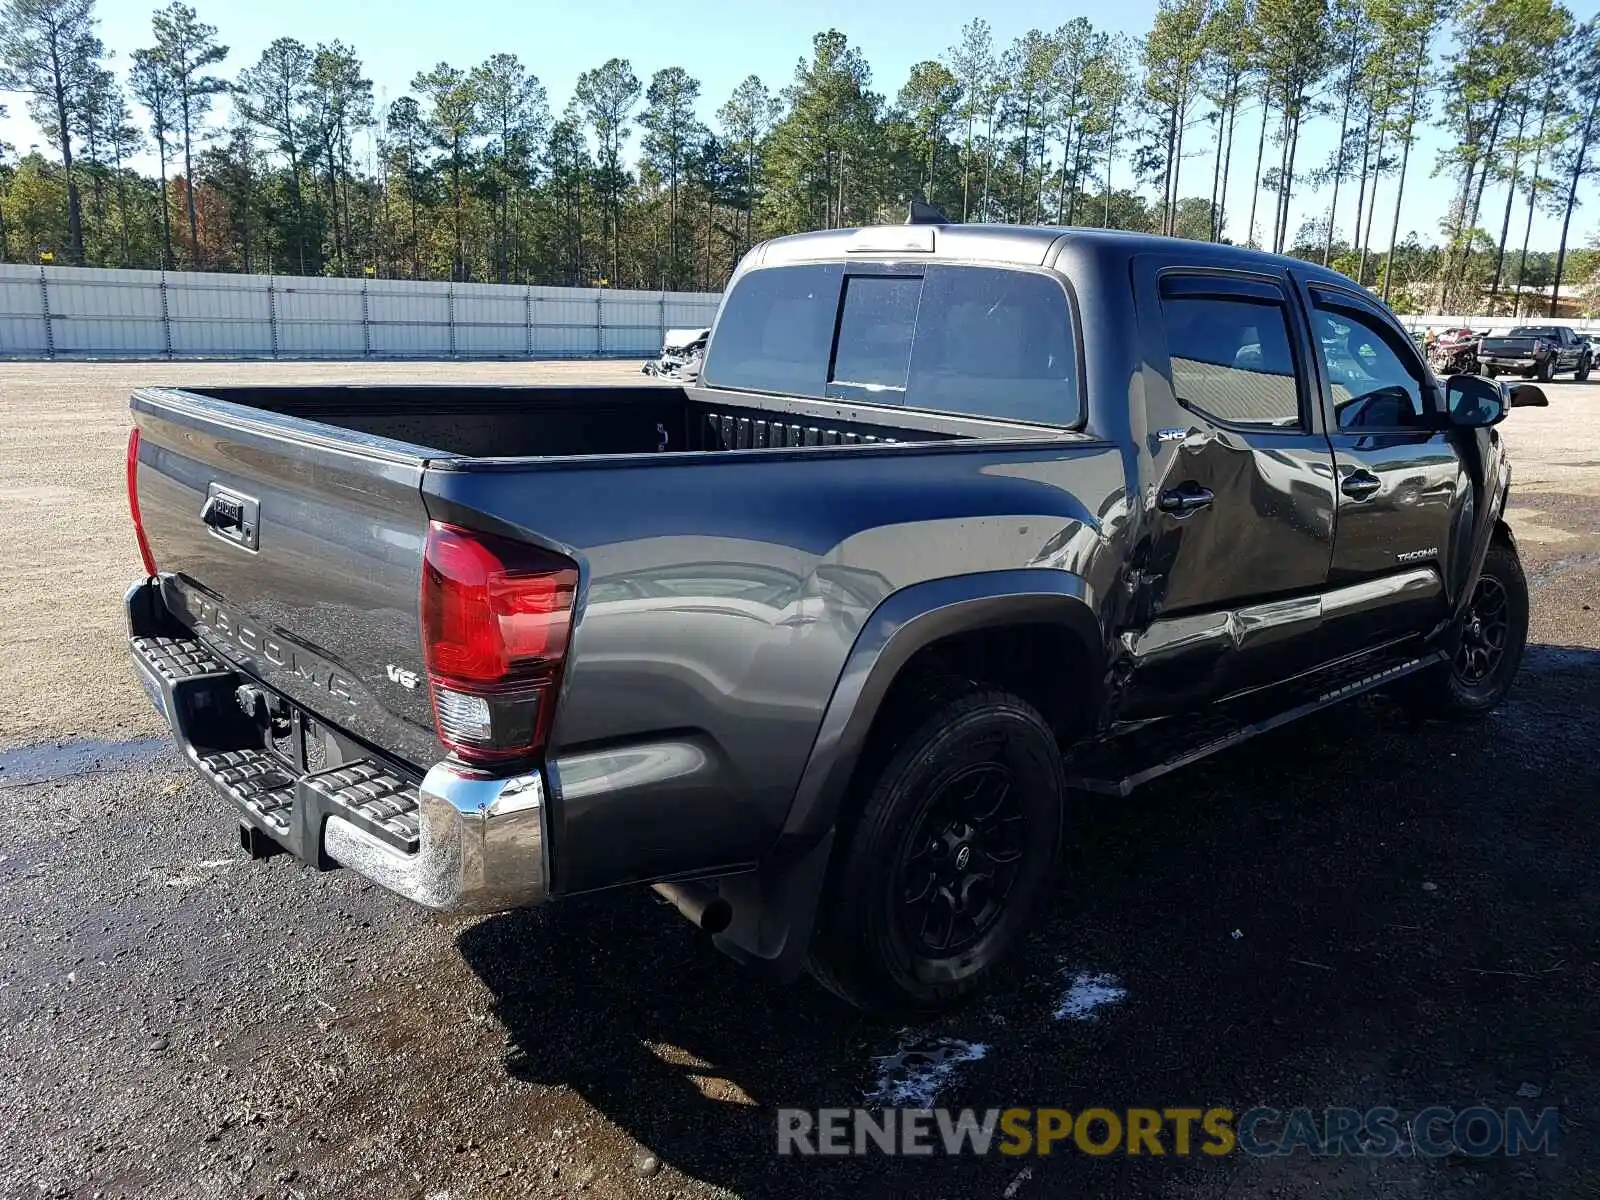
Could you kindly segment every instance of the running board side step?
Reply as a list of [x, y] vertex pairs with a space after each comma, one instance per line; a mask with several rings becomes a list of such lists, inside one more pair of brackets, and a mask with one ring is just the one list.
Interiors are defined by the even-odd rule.
[[1140, 763], [1125, 752], [1120, 742], [1136, 743], [1141, 739], [1137, 733], [1092, 746], [1066, 762], [1068, 787], [1104, 795], [1127, 796], [1137, 787], [1177, 769], [1326, 708], [1387, 685], [1399, 679], [1450, 661], [1447, 652], [1439, 651], [1382, 665], [1362, 664], [1359, 675], [1348, 669], [1305, 682], [1293, 691], [1308, 698], [1281, 711], [1256, 720], [1207, 720], [1195, 736], [1158, 738], [1154, 750], [1155, 762]]

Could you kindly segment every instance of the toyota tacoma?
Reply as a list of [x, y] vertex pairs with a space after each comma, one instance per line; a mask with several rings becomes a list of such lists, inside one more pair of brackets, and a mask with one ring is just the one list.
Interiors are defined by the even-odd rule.
[[1435, 375], [1393, 315], [1341, 275], [1298, 261], [1225, 246], [1094, 231], [919, 223], [778, 238], [750, 251], [728, 286], [698, 378], [682, 386], [147, 387], [134, 392], [126, 478], [145, 574], [126, 595], [131, 652], [143, 685], [256, 857], [288, 852], [319, 869], [346, 868], [436, 910], [498, 911], [626, 885], [650, 885], [735, 957], [787, 977], [805, 968], [844, 998], [870, 1009], [935, 1008], [977, 987], [1024, 936], [1072, 830], [1070, 796], [1112, 796], [1248, 737], [1384, 686], [1435, 714], [1481, 714], [1506, 696], [1524, 649], [1529, 597], [1505, 511], [1510, 472], [1496, 425], [1513, 405], [1544, 403], [1538, 388]]

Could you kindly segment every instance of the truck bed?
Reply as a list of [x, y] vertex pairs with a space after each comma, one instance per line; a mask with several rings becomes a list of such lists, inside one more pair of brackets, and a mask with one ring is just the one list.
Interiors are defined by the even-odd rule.
[[781, 400], [754, 406], [694, 399], [684, 387], [645, 384], [636, 386], [423, 386], [229, 387], [184, 389], [186, 394], [314, 422], [431, 452], [418, 457], [454, 456], [467, 458], [554, 457], [831, 446], [896, 441], [932, 441], [959, 435], [950, 429], [870, 423], [853, 417], [846, 406], [806, 405], [810, 412], [787, 411]]
[[[884, 409], [767, 397], [646, 384], [631, 386], [434, 387], [418, 386], [143, 388], [131, 404], [141, 435], [136, 472], [144, 522], [163, 581], [167, 609], [241, 667], [316, 712], [337, 691], [330, 717], [351, 734], [421, 765], [441, 757], [426, 688], [395, 687], [392, 676], [416, 672], [420, 641], [417, 604], [423, 545], [431, 520], [505, 531], [581, 559], [603, 576], [612, 553], [667, 530], [685, 540], [773, 508], [805, 520], [829, 520], [831, 497], [887, 470], [921, 476], [915, 446], [984, 449], [988, 444], [1059, 437], [1059, 429], [907, 412], [905, 425], [873, 421]], [[848, 450], [899, 442], [907, 453], [865, 472]], [[223, 535], [204, 520], [216, 503], [240, 514], [240, 526]], [[696, 467], [696, 452], [739, 451], [708, 471]], [[662, 544], [660, 553], [679, 563], [688, 551]]]

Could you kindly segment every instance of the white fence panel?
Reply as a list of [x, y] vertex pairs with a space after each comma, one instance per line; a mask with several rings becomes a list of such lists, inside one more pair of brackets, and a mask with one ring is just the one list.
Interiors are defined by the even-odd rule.
[[1567, 326], [1584, 335], [1600, 332], [1600, 318], [1548, 318], [1537, 315], [1527, 315], [1520, 317], [1480, 317], [1443, 315], [1439, 316], [1406, 316], [1401, 318], [1402, 323], [1414, 332], [1436, 329], [1465, 328], [1493, 333], [1502, 333], [1517, 326]]
[[141, 271], [0, 264], [0, 358], [159, 357], [499, 358], [654, 355], [666, 329], [709, 325], [720, 301], [719, 295], [415, 281]]
[[168, 351], [160, 273], [46, 267], [37, 272], [40, 282], [36, 303], [48, 303], [51, 352], [66, 355], [106, 353], [123, 356], [161, 355]]
[[453, 318], [457, 354], [468, 357], [522, 357], [528, 354], [529, 295], [526, 288], [513, 286], [458, 284], [453, 291]]
[[245, 357], [255, 358], [272, 356], [272, 332], [265, 320], [260, 321], [215, 319], [181, 322], [174, 318], [171, 328], [171, 351], [174, 356], [213, 358]]
[[602, 300], [603, 328], [601, 353], [609, 355], [646, 356], [659, 347], [661, 331], [668, 326], [664, 319], [664, 305], [660, 293], [606, 293]]
[[86, 317], [68, 313], [53, 313], [51, 323], [51, 348], [54, 356], [91, 356], [136, 357], [164, 356], [169, 352], [165, 328], [159, 318], [149, 321], [126, 319]]
[[385, 357], [446, 358], [453, 353], [449, 332], [451, 306], [449, 289], [428, 281], [370, 281], [367, 288], [368, 337], [371, 355]]
[[534, 344], [532, 353], [534, 357], [585, 357], [598, 355], [596, 331], [593, 327], [563, 326], [536, 324], [534, 328]]
[[175, 356], [212, 357], [270, 357], [273, 352], [273, 314], [272, 277], [255, 275], [237, 276], [173, 272], [165, 276], [166, 304], [171, 353]]

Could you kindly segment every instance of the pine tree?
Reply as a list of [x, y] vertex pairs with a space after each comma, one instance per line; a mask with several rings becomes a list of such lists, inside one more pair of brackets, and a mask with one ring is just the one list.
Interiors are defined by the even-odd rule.
[[622, 234], [621, 227], [622, 195], [629, 179], [622, 162], [622, 148], [631, 132], [627, 123], [640, 97], [641, 86], [628, 61], [613, 57], [600, 67], [579, 75], [574, 95], [577, 102], [594, 132], [599, 148], [596, 165], [600, 192], [605, 198], [611, 249], [610, 281], [613, 287], [619, 285], [621, 272]]
[[684, 264], [680, 242], [680, 190], [687, 157], [707, 132], [694, 115], [694, 105], [701, 91], [700, 83], [681, 68], [673, 67], [656, 72], [646, 93], [646, 108], [640, 117], [640, 125], [647, 132], [643, 142], [644, 159], [667, 181], [669, 202], [668, 219], [668, 252], [662, 287], [677, 290], [692, 264]]
[[268, 45], [255, 66], [240, 72], [234, 100], [242, 114], [272, 139], [273, 148], [285, 157], [288, 167], [286, 182], [292, 213], [291, 235], [297, 272], [303, 275], [321, 264], [307, 254], [307, 222], [301, 185], [301, 176], [307, 140], [313, 136], [307, 82], [314, 59], [312, 51], [294, 38], [278, 38]]
[[0, 89], [27, 94], [29, 111], [61, 154], [66, 187], [68, 256], [72, 263], [84, 262], [84, 236], [81, 205], [73, 157], [73, 129], [80, 123], [100, 73], [104, 47], [94, 32], [93, 0], [10, 0], [0, 7]]

